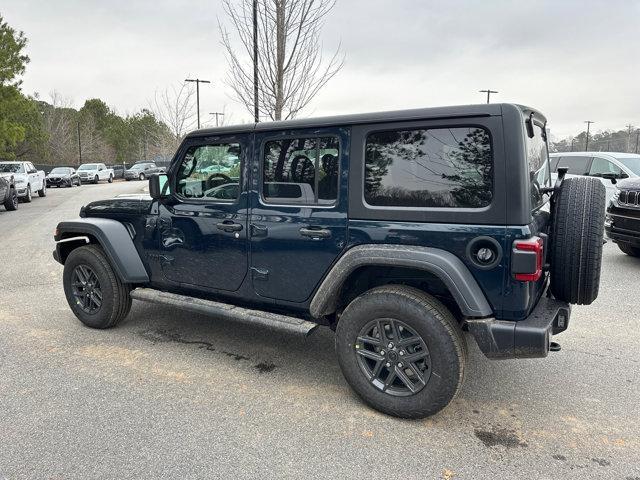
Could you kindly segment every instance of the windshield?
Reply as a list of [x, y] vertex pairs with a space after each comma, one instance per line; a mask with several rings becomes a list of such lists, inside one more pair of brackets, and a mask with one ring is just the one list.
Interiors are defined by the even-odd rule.
[[624, 166], [630, 170], [636, 175], [640, 176], [640, 156], [635, 157], [621, 157], [623, 158], [617, 157], [617, 158]]
[[66, 168], [53, 168], [50, 173], [53, 174], [66, 174], [70, 173], [70, 170], [72, 169]]
[[84, 164], [86, 165], [82, 165], [77, 169], [80, 170], [97, 170], [97, 165], [95, 164]]
[[18, 164], [8, 163], [0, 163], [0, 172], [3, 173], [24, 173], [24, 171], [23, 164], [19, 163]]

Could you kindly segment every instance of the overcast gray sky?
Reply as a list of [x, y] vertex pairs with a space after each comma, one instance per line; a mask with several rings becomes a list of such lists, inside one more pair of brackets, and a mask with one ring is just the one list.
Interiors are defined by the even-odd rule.
[[[303, 115], [310, 116], [456, 104], [481, 103], [486, 99], [477, 91], [489, 87], [500, 92], [491, 100], [526, 104], [542, 110], [550, 120], [552, 131], [557, 137], [577, 133], [585, 120], [595, 120], [594, 130], [619, 129], [630, 123], [640, 127], [640, 0], [487, 1], [375, 0], [339, 0], [327, 20], [322, 40], [328, 56], [340, 42], [347, 59], [344, 68], [315, 99]], [[212, 80], [214, 85], [201, 88], [201, 112], [220, 111], [225, 105], [236, 123], [251, 118], [230, 96], [230, 89], [223, 84], [227, 66], [218, 40], [217, 17], [225, 21], [219, 0], [54, 0], [3, 0], [0, 11], [10, 25], [25, 32], [29, 39], [28, 53], [31, 58], [22, 89], [27, 93], [39, 92], [45, 100], [54, 89], [80, 107], [87, 98], [100, 97], [121, 114], [132, 113], [148, 105], [155, 91], [192, 75]]]

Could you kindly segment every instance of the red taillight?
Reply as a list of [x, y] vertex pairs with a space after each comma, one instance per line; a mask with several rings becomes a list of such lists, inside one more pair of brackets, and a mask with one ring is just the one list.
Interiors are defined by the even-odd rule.
[[540, 279], [543, 271], [544, 247], [543, 239], [539, 237], [534, 237], [524, 240], [518, 240], [514, 241], [514, 250], [522, 252], [534, 252], [536, 256], [535, 259], [535, 270], [531, 272], [523, 272], [515, 273], [515, 278], [516, 280], [525, 282], [536, 281]]

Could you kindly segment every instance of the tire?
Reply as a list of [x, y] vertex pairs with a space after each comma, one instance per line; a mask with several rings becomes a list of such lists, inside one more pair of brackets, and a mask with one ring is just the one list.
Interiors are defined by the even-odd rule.
[[552, 215], [551, 244], [551, 291], [558, 300], [581, 305], [589, 305], [597, 298], [599, 289], [603, 244], [606, 190], [603, 184], [597, 178], [583, 177], [577, 177], [564, 180], [555, 200], [554, 210]]
[[108, 183], [113, 183], [113, 176], [110, 175], [108, 179]]
[[37, 192], [40, 198], [41, 197], [46, 197], [46, 185], [47, 184], [43, 183], [42, 188]]
[[31, 187], [29, 183], [27, 186], [27, 193], [23, 200], [26, 203], [31, 203], [32, 199], [32, 196]]
[[93, 183], [96, 184], [100, 183], [99, 182], [99, 177], [96, 175], [94, 178], [94, 179]]
[[18, 201], [17, 193], [15, 189], [16, 188], [11, 187], [9, 191], [9, 195], [8, 196], [4, 202], [5, 209], [8, 211], [13, 211], [17, 210], [19, 202]]
[[[396, 285], [388, 285], [369, 290], [352, 301], [343, 312], [336, 329], [335, 344], [340, 367], [346, 380], [353, 389], [368, 405], [384, 413], [403, 418], [423, 418], [434, 414], [445, 408], [457, 395], [463, 382], [467, 353], [465, 340], [459, 325], [449, 310], [435, 298], [415, 288]], [[380, 341], [380, 328], [375, 326], [381, 318], [385, 338], [382, 346], [360, 341], [361, 338]], [[407, 343], [406, 334], [413, 334], [423, 342], [422, 347], [415, 348]], [[416, 378], [411, 382], [416, 390], [407, 388], [398, 375], [402, 371], [406, 379]], [[423, 359], [410, 364], [401, 363], [403, 358], [408, 358], [423, 355]], [[396, 376], [387, 389], [383, 386], [393, 370]], [[372, 348], [377, 359], [370, 358], [358, 352], [367, 351], [367, 355], [371, 353]], [[424, 385], [417, 381], [416, 370], [420, 370]], [[396, 335], [391, 333], [391, 321], [395, 324]], [[390, 345], [399, 335], [401, 344]], [[374, 378], [376, 367], [382, 377]], [[374, 335], [367, 333], [372, 324]], [[393, 364], [392, 368], [387, 367], [387, 362]], [[418, 362], [424, 362], [419, 369]]]
[[[87, 326], [93, 328], [104, 329], [113, 327], [126, 317], [131, 307], [130, 286], [122, 282], [109, 263], [102, 249], [95, 245], [86, 245], [73, 250], [64, 263], [63, 283], [66, 298], [73, 312], [80, 321]], [[95, 291], [99, 289], [102, 296], [101, 304], [93, 311], [88, 311], [81, 302], [82, 292], [86, 292], [87, 286], [74, 290], [75, 271], [79, 266], [86, 271], [87, 267], [94, 275], [89, 277], [97, 280], [97, 287], [88, 295], [93, 295], [92, 302], [96, 298]], [[80, 299], [76, 295], [80, 292]], [[96, 307], [95, 303], [91, 306]]]
[[145, 179], [145, 175], [144, 173], [140, 173], [139, 175], [139, 179], [140, 181], [144, 181]]
[[626, 243], [618, 243], [618, 247], [619, 247], [621, 251], [630, 256], [636, 257], [640, 257], [640, 248]]

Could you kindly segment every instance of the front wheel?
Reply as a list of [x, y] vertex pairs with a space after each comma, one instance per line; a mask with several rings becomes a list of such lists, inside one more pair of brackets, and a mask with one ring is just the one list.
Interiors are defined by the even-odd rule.
[[17, 210], [18, 206], [18, 197], [16, 191], [14, 187], [10, 188], [9, 195], [6, 200], [5, 199], [4, 205], [7, 211], [13, 211]]
[[88, 327], [103, 329], [112, 327], [125, 318], [131, 307], [130, 287], [122, 282], [109, 263], [102, 249], [95, 245], [86, 245], [73, 250], [64, 263], [63, 284], [66, 298], [70, 307], [78, 319]]
[[113, 177], [111, 174], [108, 179], [108, 183], [112, 183], [113, 181]]
[[38, 192], [39, 197], [45, 197], [46, 195], [46, 183], [43, 182], [42, 187]]
[[348, 383], [365, 402], [379, 411], [402, 418], [421, 418], [435, 414], [444, 408], [454, 399], [462, 385], [466, 360], [466, 344], [459, 325], [449, 310], [435, 298], [415, 288], [390, 285], [369, 290], [350, 303], [344, 311], [337, 326], [335, 341], [339, 364]]
[[640, 257], [640, 248], [634, 246], [627, 243], [618, 243], [618, 246], [622, 252], [630, 256], [636, 257]]
[[96, 184], [100, 183], [99, 182], [99, 177], [96, 175], [94, 178], [94, 179], [93, 183]]
[[145, 179], [145, 175], [144, 173], [140, 173], [139, 175], [139, 179], [140, 181], [144, 181]]
[[30, 203], [32, 200], [32, 194], [30, 185], [27, 185], [27, 190], [26, 195], [23, 200], [26, 203]]

